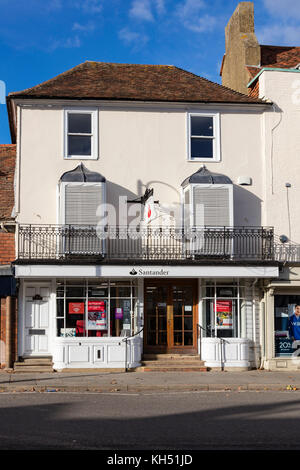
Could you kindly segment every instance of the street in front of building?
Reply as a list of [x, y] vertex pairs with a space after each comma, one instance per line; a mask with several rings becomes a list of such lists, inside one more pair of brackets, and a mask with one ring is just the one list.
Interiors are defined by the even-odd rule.
[[192, 451], [199, 450], [299, 450], [300, 400], [300, 392], [235, 392], [195, 392], [127, 394], [67, 393], [45, 393], [1, 394], [0, 405], [0, 448], [8, 450], [100, 450], [111, 451], [112, 458], [118, 451], [131, 450], [167, 450], [171, 451], [182, 450]]

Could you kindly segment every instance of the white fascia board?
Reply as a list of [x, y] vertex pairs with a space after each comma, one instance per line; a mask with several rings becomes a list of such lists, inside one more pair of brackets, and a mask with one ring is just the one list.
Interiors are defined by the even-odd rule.
[[155, 266], [149, 265], [140, 266], [126, 265], [16, 265], [15, 270], [15, 278], [49, 278], [64, 277], [68, 278], [85, 277], [89, 278], [102, 277], [129, 278], [151, 278], [155, 277], [164, 278], [222, 278], [226, 277], [261, 278], [275, 278], [279, 276], [279, 271], [277, 266], [251, 266], [225, 265], [214, 266], [210, 265], [206, 266], [163, 266], [159, 265]]
[[71, 100], [53, 98], [53, 99], [29, 99], [16, 98], [15, 103], [20, 106], [25, 108], [30, 107], [34, 108], [59, 109], [66, 107], [71, 107], [75, 106], [80, 107], [98, 107], [102, 109], [112, 109], [110, 108], [122, 109], [130, 107], [145, 110], [154, 109], [165, 111], [167, 112], [176, 109], [185, 112], [192, 110], [199, 110], [213, 112], [226, 112], [230, 107], [230, 113], [234, 107], [239, 112], [263, 112], [265, 109], [270, 107], [270, 103], [226, 103], [204, 102], [181, 102], [147, 101], [113, 100], [115, 101], [102, 99], [104, 100], [69, 99]]

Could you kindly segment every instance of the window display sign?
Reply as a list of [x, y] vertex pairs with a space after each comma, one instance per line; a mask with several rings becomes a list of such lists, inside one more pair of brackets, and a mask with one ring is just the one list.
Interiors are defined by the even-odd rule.
[[215, 307], [216, 311], [215, 310], [216, 316], [216, 324], [217, 328], [222, 329], [231, 329], [233, 328], [232, 307], [232, 301], [228, 301], [218, 300], [217, 299]]
[[123, 309], [121, 308], [116, 308], [115, 311], [115, 319], [122, 320], [123, 318]]
[[88, 311], [98, 311], [103, 312], [101, 311], [105, 310], [105, 301], [88, 301]]
[[300, 340], [300, 296], [292, 295], [275, 295], [275, 356], [298, 356]]
[[91, 330], [107, 330], [107, 316], [106, 301], [89, 301], [88, 304], [88, 329]]
[[70, 302], [69, 305], [69, 314], [84, 314], [84, 302]]
[[131, 320], [131, 304], [130, 300], [123, 300], [123, 329], [126, 330], [130, 330]]
[[60, 331], [60, 336], [65, 337], [75, 337], [76, 335], [76, 328], [61, 328]]

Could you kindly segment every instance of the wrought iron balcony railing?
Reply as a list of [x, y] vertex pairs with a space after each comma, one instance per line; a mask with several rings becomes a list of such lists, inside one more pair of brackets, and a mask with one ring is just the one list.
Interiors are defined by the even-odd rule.
[[186, 229], [174, 227], [116, 227], [108, 226], [104, 227], [65, 225], [20, 225], [18, 231], [18, 260], [31, 261], [46, 260], [59, 260], [63, 261], [95, 259], [105, 262], [129, 261], [131, 263], [135, 261], [172, 262], [180, 261], [195, 262], [204, 259], [253, 260], [253, 261], [274, 260], [274, 242], [273, 229], [269, 227], [194, 227]]

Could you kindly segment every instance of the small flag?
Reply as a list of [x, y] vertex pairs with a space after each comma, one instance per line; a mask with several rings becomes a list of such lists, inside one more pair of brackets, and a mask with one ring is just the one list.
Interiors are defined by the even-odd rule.
[[145, 223], [147, 224], [157, 217], [154, 200], [153, 195], [153, 190], [151, 190], [147, 196], [147, 198], [144, 203], [145, 203], [144, 210], [144, 216], [143, 218]]

